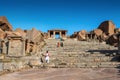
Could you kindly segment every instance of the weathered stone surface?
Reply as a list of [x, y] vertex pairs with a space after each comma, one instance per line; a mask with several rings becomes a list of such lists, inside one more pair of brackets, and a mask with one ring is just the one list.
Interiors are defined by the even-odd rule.
[[5, 59], [5, 55], [1, 54], [0, 55], [0, 60]]
[[3, 71], [3, 64], [4, 63], [0, 62], [0, 71]]
[[9, 41], [8, 54], [10, 56], [25, 56], [25, 50], [24, 45], [25, 47], [25, 42], [20, 40], [20, 39], [16, 40], [12, 40], [14, 41], [10, 40]]
[[18, 27], [15, 31], [15, 32], [19, 32], [21, 35], [21, 36], [25, 38], [26, 36], [26, 32], [23, 30], [19, 28]]
[[7, 39], [10, 35], [10, 37], [17, 36], [23, 36], [18, 32], [14, 32], [16, 31], [10, 32], [12, 31], [7, 31], [5, 32], [7, 36], [6, 35]]
[[116, 27], [112, 21], [105, 21], [103, 22], [99, 25], [98, 29], [101, 29], [105, 34], [110, 35], [114, 34], [115, 32], [114, 31]]
[[109, 37], [109, 36], [104, 33], [103, 33], [101, 37], [102, 40], [106, 41]]
[[0, 16], [0, 28], [4, 31], [12, 31], [13, 30], [12, 27], [8, 21], [5, 16]]
[[42, 32], [39, 31], [33, 28], [32, 30], [28, 30], [26, 35], [28, 40], [35, 42], [43, 41], [43, 36]]
[[4, 31], [0, 28], [0, 39], [4, 39], [6, 35]]
[[107, 44], [109, 44], [113, 46], [118, 46], [118, 38], [117, 34], [115, 34], [111, 36], [107, 39], [106, 43], [107, 41]]
[[77, 38], [79, 39], [77, 40], [86, 40], [86, 33], [88, 33], [84, 30], [80, 30], [82, 31], [78, 32]]
[[[106, 53], [110, 53], [108, 54], [115, 52], [113, 51], [108, 51], [114, 48], [110, 48], [110, 45], [106, 45], [105, 43], [93, 42], [79, 41], [75, 41], [72, 39], [68, 39], [70, 40], [65, 40], [64, 43], [64, 47], [62, 48], [57, 48], [55, 44], [58, 40], [46, 40], [47, 45], [42, 50], [44, 51], [49, 50], [50, 54], [51, 54], [50, 59], [50, 63], [54, 63], [56, 67], [61, 68], [67, 68], [65, 67], [74, 68], [99, 68], [97, 67], [102, 68], [111, 66], [109, 67], [115, 67], [118, 65], [112, 65], [112, 62], [110, 62], [113, 58], [113, 56], [106, 56]], [[104, 63], [102, 62], [109, 62], [109, 64], [107, 63], [102, 64]], [[117, 48], [114, 47], [115, 51]], [[91, 50], [92, 51], [87, 51], [87, 50]]]
[[101, 29], [95, 29], [94, 32], [96, 36], [101, 36], [103, 32]]
[[26, 53], [32, 53], [35, 54], [33, 53], [38, 53], [43, 45], [44, 45], [44, 38], [43, 33], [33, 28], [32, 30], [28, 30], [26, 36], [27, 40], [26, 41]]
[[115, 31], [116, 34], [120, 32], [120, 28], [116, 28]]
[[29, 64], [32, 66], [39, 66], [41, 64], [40, 59], [34, 59], [29, 61], [31, 62]]
[[17, 37], [19, 36], [15, 37], [10, 37], [10, 39], [8, 45], [8, 53], [6, 53], [10, 56], [25, 56], [25, 41], [21, 38], [23, 37]]

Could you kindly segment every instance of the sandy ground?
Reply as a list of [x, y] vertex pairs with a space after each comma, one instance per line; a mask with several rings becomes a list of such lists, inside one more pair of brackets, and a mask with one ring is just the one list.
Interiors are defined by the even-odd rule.
[[51, 68], [47, 69], [34, 69], [26, 70], [18, 72], [11, 73], [0, 76], [0, 80], [120, 80], [120, 73], [118, 69], [112, 68], [93, 68], [95, 69], [91, 68], [93, 69], [89, 68]]

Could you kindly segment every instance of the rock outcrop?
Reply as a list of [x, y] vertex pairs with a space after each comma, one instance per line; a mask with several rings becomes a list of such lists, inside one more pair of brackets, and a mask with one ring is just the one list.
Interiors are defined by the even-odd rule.
[[44, 38], [43, 33], [33, 28], [32, 30], [28, 30], [26, 33], [26, 53], [36, 53], [40, 52], [41, 47], [44, 45]]
[[8, 21], [5, 16], [1, 16], [3, 17], [0, 17], [0, 28], [4, 31], [12, 31], [13, 29], [9, 22]]
[[87, 34], [86, 30], [80, 30], [82, 31], [78, 32], [77, 36], [78, 40], [82, 41], [80, 40], [86, 40], [86, 34]]
[[6, 34], [5, 33], [1, 28], [0, 30], [0, 39], [4, 39]]
[[19, 28], [18, 27], [15, 31], [15, 32], [19, 32], [21, 35], [21, 36], [25, 38], [26, 36], [26, 32], [23, 30]]
[[98, 29], [101, 29], [103, 32], [104, 33], [109, 36], [115, 33], [114, 31], [116, 27], [112, 21], [106, 21], [102, 22], [99, 26]]
[[99, 37], [100, 36], [102, 35], [103, 31], [100, 29], [95, 29], [94, 31], [95, 35]]

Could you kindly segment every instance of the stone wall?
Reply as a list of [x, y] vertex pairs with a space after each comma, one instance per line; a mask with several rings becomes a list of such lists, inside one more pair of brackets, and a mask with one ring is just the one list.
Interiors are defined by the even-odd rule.
[[25, 54], [25, 50], [24, 45], [25, 47], [25, 42], [20, 40], [9, 40], [9, 42], [8, 46], [9, 44], [8, 49], [8, 55], [11, 56], [24, 56]]
[[0, 71], [3, 71], [3, 63], [0, 62]]

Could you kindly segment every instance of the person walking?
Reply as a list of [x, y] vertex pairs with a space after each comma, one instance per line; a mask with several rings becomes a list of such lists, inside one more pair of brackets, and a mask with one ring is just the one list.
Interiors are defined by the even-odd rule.
[[49, 53], [50, 52], [46, 51], [45, 58], [46, 63], [49, 63], [49, 57], [50, 59], [49, 54]]

